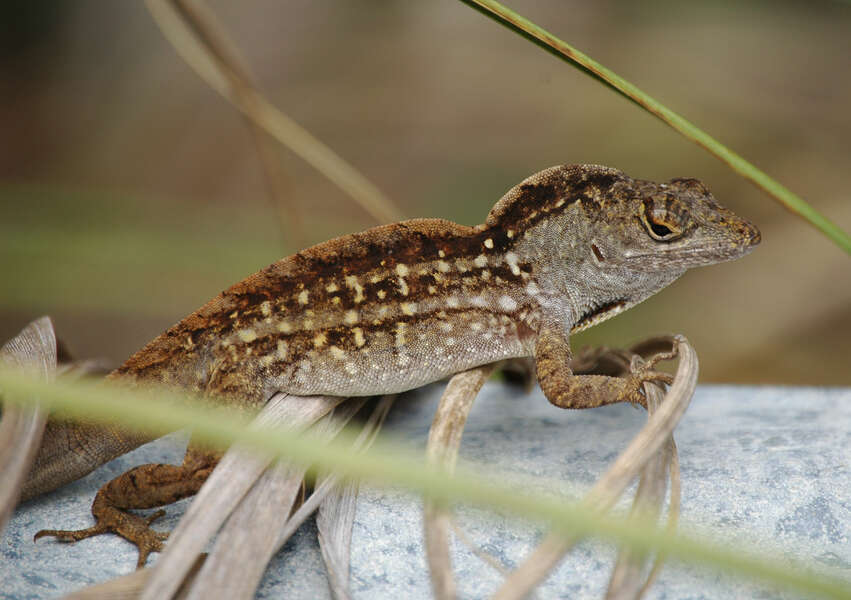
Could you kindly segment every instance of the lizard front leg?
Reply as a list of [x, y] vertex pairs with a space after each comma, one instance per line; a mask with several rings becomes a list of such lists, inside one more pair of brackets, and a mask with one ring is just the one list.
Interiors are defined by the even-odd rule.
[[628, 402], [646, 406], [646, 400], [642, 392], [642, 383], [647, 382], [657, 382], [672, 383], [673, 379], [669, 374], [653, 370], [657, 362], [675, 357], [673, 352], [655, 355], [638, 370], [625, 377], [613, 377], [602, 375], [574, 375], [570, 368], [570, 362], [572, 358], [568, 337], [560, 325], [552, 323], [543, 325], [539, 331], [535, 348], [536, 373], [543, 392], [549, 401], [558, 407], [576, 409], [591, 408], [613, 403]]
[[52, 536], [62, 541], [73, 542], [105, 533], [115, 533], [137, 546], [139, 552], [137, 568], [144, 566], [150, 553], [162, 551], [162, 543], [169, 534], [152, 530], [149, 525], [166, 512], [161, 510], [146, 518], [127, 512], [128, 509], [144, 509], [169, 504], [196, 494], [219, 460], [221, 453], [189, 446], [182, 465], [148, 464], [136, 467], [111, 480], [100, 488], [93, 502], [91, 510], [96, 522], [95, 526], [80, 530], [42, 530], [34, 535], [35, 540], [45, 536]]

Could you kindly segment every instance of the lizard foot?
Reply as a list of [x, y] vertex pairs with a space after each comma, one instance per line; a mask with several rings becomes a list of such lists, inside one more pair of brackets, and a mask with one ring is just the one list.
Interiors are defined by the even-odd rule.
[[627, 381], [626, 388], [623, 395], [624, 399], [634, 404], [639, 404], [646, 407], [646, 399], [643, 392], [643, 384], [648, 382], [657, 383], [663, 383], [670, 386], [674, 380], [671, 374], [660, 371], [654, 369], [655, 365], [662, 361], [675, 359], [677, 355], [676, 349], [671, 351], [663, 353], [659, 353], [653, 356], [645, 362], [636, 357], [632, 360], [631, 369], [631, 374], [626, 377]]
[[42, 537], [50, 536], [64, 542], [74, 542], [105, 533], [114, 533], [133, 543], [137, 547], [139, 554], [137, 562], [137, 569], [144, 567], [150, 552], [160, 552], [163, 548], [163, 541], [167, 539], [168, 533], [155, 531], [149, 527], [153, 522], [166, 514], [164, 510], [159, 510], [146, 518], [119, 510], [110, 506], [100, 506], [92, 511], [97, 521], [94, 526], [79, 530], [41, 530], [34, 535], [34, 542]]

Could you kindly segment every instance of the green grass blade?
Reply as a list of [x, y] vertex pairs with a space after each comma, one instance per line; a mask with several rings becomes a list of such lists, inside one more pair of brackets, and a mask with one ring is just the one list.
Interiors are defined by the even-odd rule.
[[851, 236], [813, 208], [797, 195], [743, 158], [685, 119], [607, 68], [552, 34], [494, 0], [459, 0], [469, 6], [532, 42], [562, 60], [586, 73], [654, 115], [684, 136], [702, 147], [774, 198], [789, 210], [803, 218], [823, 233], [847, 253], [851, 254]]
[[378, 439], [370, 451], [360, 454], [350, 451], [354, 435], [345, 433], [331, 443], [307, 435], [277, 430], [267, 431], [247, 430], [245, 417], [229, 411], [191, 406], [183, 395], [166, 389], [130, 390], [125, 387], [87, 381], [62, 381], [47, 383], [0, 366], [0, 388], [4, 400], [32, 405], [37, 400], [44, 407], [65, 417], [84, 418], [100, 422], [111, 422], [156, 435], [186, 427], [192, 427], [195, 439], [225, 446], [241, 442], [296, 462], [385, 485], [392, 484], [404, 486], [438, 502], [471, 502], [549, 522], [574, 534], [596, 536], [625, 545], [639, 552], [661, 549], [670, 557], [765, 581], [776, 587], [824, 598], [851, 599], [851, 584], [835, 578], [811, 574], [782, 562], [739, 550], [733, 551], [694, 537], [660, 531], [655, 526], [597, 513], [577, 504], [558, 499], [525, 494], [511, 487], [482, 477], [469, 468], [459, 467], [453, 477], [426, 467], [424, 458], [396, 445]]

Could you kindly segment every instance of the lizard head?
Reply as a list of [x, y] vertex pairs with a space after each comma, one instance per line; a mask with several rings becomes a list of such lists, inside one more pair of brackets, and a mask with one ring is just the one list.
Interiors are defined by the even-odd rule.
[[690, 268], [736, 259], [750, 252], [760, 241], [760, 233], [754, 225], [718, 204], [707, 188], [696, 179], [679, 178], [663, 183], [633, 179], [617, 169], [594, 165], [571, 165], [551, 168], [532, 176], [511, 190], [491, 211], [486, 224], [525, 232], [517, 246], [517, 254], [526, 259], [549, 285], [553, 293], [568, 297], [574, 311], [583, 317], [589, 315], [597, 322], [637, 303], [665, 287]]
[[614, 261], [623, 267], [636, 271], [681, 270], [735, 259], [750, 253], [761, 240], [760, 232], [754, 225], [719, 204], [705, 185], [696, 179], [676, 178], [666, 183], [638, 180], [623, 176], [615, 179], [607, 188], [597, 189], [599, 203], [596, 215], [606, 214], [601, 224], [606, 234], [602, 243]]

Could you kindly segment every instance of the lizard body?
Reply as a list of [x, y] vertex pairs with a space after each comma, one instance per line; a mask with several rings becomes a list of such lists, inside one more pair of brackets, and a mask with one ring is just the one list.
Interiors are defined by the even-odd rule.
[[[280, 260], [225, 291], [141, 349], [108, 377], [131, 382], [151, 381], [179, 386], [236, 406], [258, 408], [277, 390], [299, 395], [361, 396], [405, 391], [481, 364], [514, 357], [535, 356], [537, 377], [548, 400], [561, 407], [580, 408], [622, 401], [643, 402], [639, 386], [645, 380], [666, 380], [667, 376], [651, 370], [630, 379], [571, 374], [569, 335], [618, 314], [660, 290], [691, 268], [737, 258], [749, 252], [761, 239], [757, 228], [719, 205], [700, 181], [680, 178], [663, 184], [633, 179], [615, 169], [592, 165], [547, 168], [514, 187], [494, 206], [483, 225], [469, 227], [438, 219], [419, 219], [379, 227], [331, 240]], [[73, 540], [106, 531], [117, 531], [140, 546], [140, 565], [161, 540], [141, 518], [119, 510], [161, 505], [195, 492], [218, 459], [216, 453], [190, 448], [183, 466], [147, 465], [134, 474], [132, 486], [120, 477], [102, 488], [92, 508], [99, 525], [82, 532], [47, 531], [38, 533]], [[75, 446], [75, 464], [58, 475], [53, 456], [38, 461], [23, 496], [27, 497], [73, 479], [147, 440], [119, 430], [74, 424], [58, 426], [61, 445]]]

